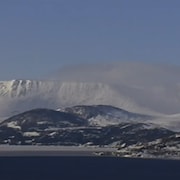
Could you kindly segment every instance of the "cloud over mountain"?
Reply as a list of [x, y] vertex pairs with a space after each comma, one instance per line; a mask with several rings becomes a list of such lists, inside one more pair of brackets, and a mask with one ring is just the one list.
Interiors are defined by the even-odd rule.
[[16, 111], [20, 112], [34, 108], [54, 108], [65, 107], [75, 105], [93, 105], [102, 104], [115, 106], [134, 112], [154, 112], [166, 114], [171, 114], [180, 113], [180, 67], [157, 64], [133, 63], [120, 63], [88, 65], [71, 66], [63, 68], [50, 77], [45, 80], [39, 81], [22, 80], [4, 81], [0, 82], [0, 111], [1, 115], [8, 115]]

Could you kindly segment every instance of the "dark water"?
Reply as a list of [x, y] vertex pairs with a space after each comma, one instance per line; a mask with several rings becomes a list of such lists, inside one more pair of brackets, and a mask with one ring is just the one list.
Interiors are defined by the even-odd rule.
[[0, 157], [0, 180], [68, 180], [107, 180], [131, 180], [129, 179], [137, 180], [141, 179], [146, 180], [152, 180], [156, 179], [161, 180], [180, 180], [180, 161], [162, 160], [154, 160], [136, 159], [105, 157]]

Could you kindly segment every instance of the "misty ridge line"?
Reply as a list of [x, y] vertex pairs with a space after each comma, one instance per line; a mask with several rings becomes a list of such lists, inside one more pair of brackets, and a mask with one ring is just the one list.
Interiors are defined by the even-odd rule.
[[64, 67], [44, 80], [34, 80], [36, 81], [26, 80], [2, 81], [0, 83], [0, 114], [7, 114], [13, 111], [17, 111], [21, 112], [27, 110], [40, 107], [45, 108], [56, 108], [77, 105], [95, 105], [100, 104], [111, 105], [134, 112], [147, 113], [174, 114], [180, 113], [180, 79], [179, 81], [180, 73], [180, 67], [171, 65], [159, 64], [150, 64], [138, 62], [121, 62], [123, 63], [95, 64], [68, 66]]

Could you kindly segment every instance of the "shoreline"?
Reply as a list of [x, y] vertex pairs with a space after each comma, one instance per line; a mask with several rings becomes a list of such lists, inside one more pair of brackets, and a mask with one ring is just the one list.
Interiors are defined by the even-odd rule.
[[93, 147], [87, 146], [89, 147], [77, 146], [32, 146], [26, 145], [28, 146], [16, 145], [0, 145], [0, 158], [5, 157], [110, 157], [118, 159], [131, 159], [150, 160], [165, 160], [180, 161], [180, 157], [145, 157], [125, 156], [118, 156], [116, 155], [117, 151], [117, 148], [111, 147]]

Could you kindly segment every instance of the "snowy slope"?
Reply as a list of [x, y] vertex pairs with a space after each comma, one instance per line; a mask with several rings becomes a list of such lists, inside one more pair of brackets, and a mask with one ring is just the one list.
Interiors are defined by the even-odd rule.
[[88, 120], [90, 125], [106, 126], [111, 125], [116, 125], [123, 122], [145, 122], [149, 120], [152, 120], [156, 117], [151, 116], [134, 113], [126, 111], [122, 109], [117, 108], [112, 106], [104, 105], [96, 105], [92, 106], [77, 106], [65, 108], [64, 111], [67, 112], [77, 115], [80, 117]]
[[[132, 113], [127, 111], [110, 106], [98, 105], [100, 106], [78, 106], [66, 109], [66, 112], [62, 111], [56, 111], [49, 109], [36, 109], [29, 111], [24, 112], [7, 119], [0, 124], [0, 144], [29, 144], [34, 145], [38, 144], [47, 145], [79, 145], [108, 145], [120, 143], [121, 144], [132, 145], [132, 144], [149, 142], [176, 134], [176, 133], [170, 130], [161, 127], [156, 125], [149, 122], [150, 117], [144, 115]], [[102, 122], [96, 119], [99, 115], [107, 123], [102, 125]]]
[[114, 106], [133, 112], [148, 114], [175, 114], [180, 113], [180, 68], [173, 66], [158, 65], [138, 63], [121, 63], [117, 64], [78, 66], [64, 68], [49, 80], [43, 81], [22, 80], [2, 81], [0, 83], [0, 117], [9, 116], [34, 108], [48, 108], [55, 109], [62, 107], [81, 105], [96, 105], [101, 104]]
[[125, 97], [119, 93], [116, 89], [107, 84], [103, 83], [68, 82], [52, 81], [32, 81], [12, 80], [14, 81], [0, 82], [0, 112], [1, 116], [6, 116], [16, 114], [30, 109], [37, 108], [49, 108], [56, 109], [59, 107], [63, 107], [77, 105], [85, 105], [98, 104], [113, 105], [119, 107], [123, 107], [126, 109], [130, 109], [137, 110], [142, 109], [127, 97]]

